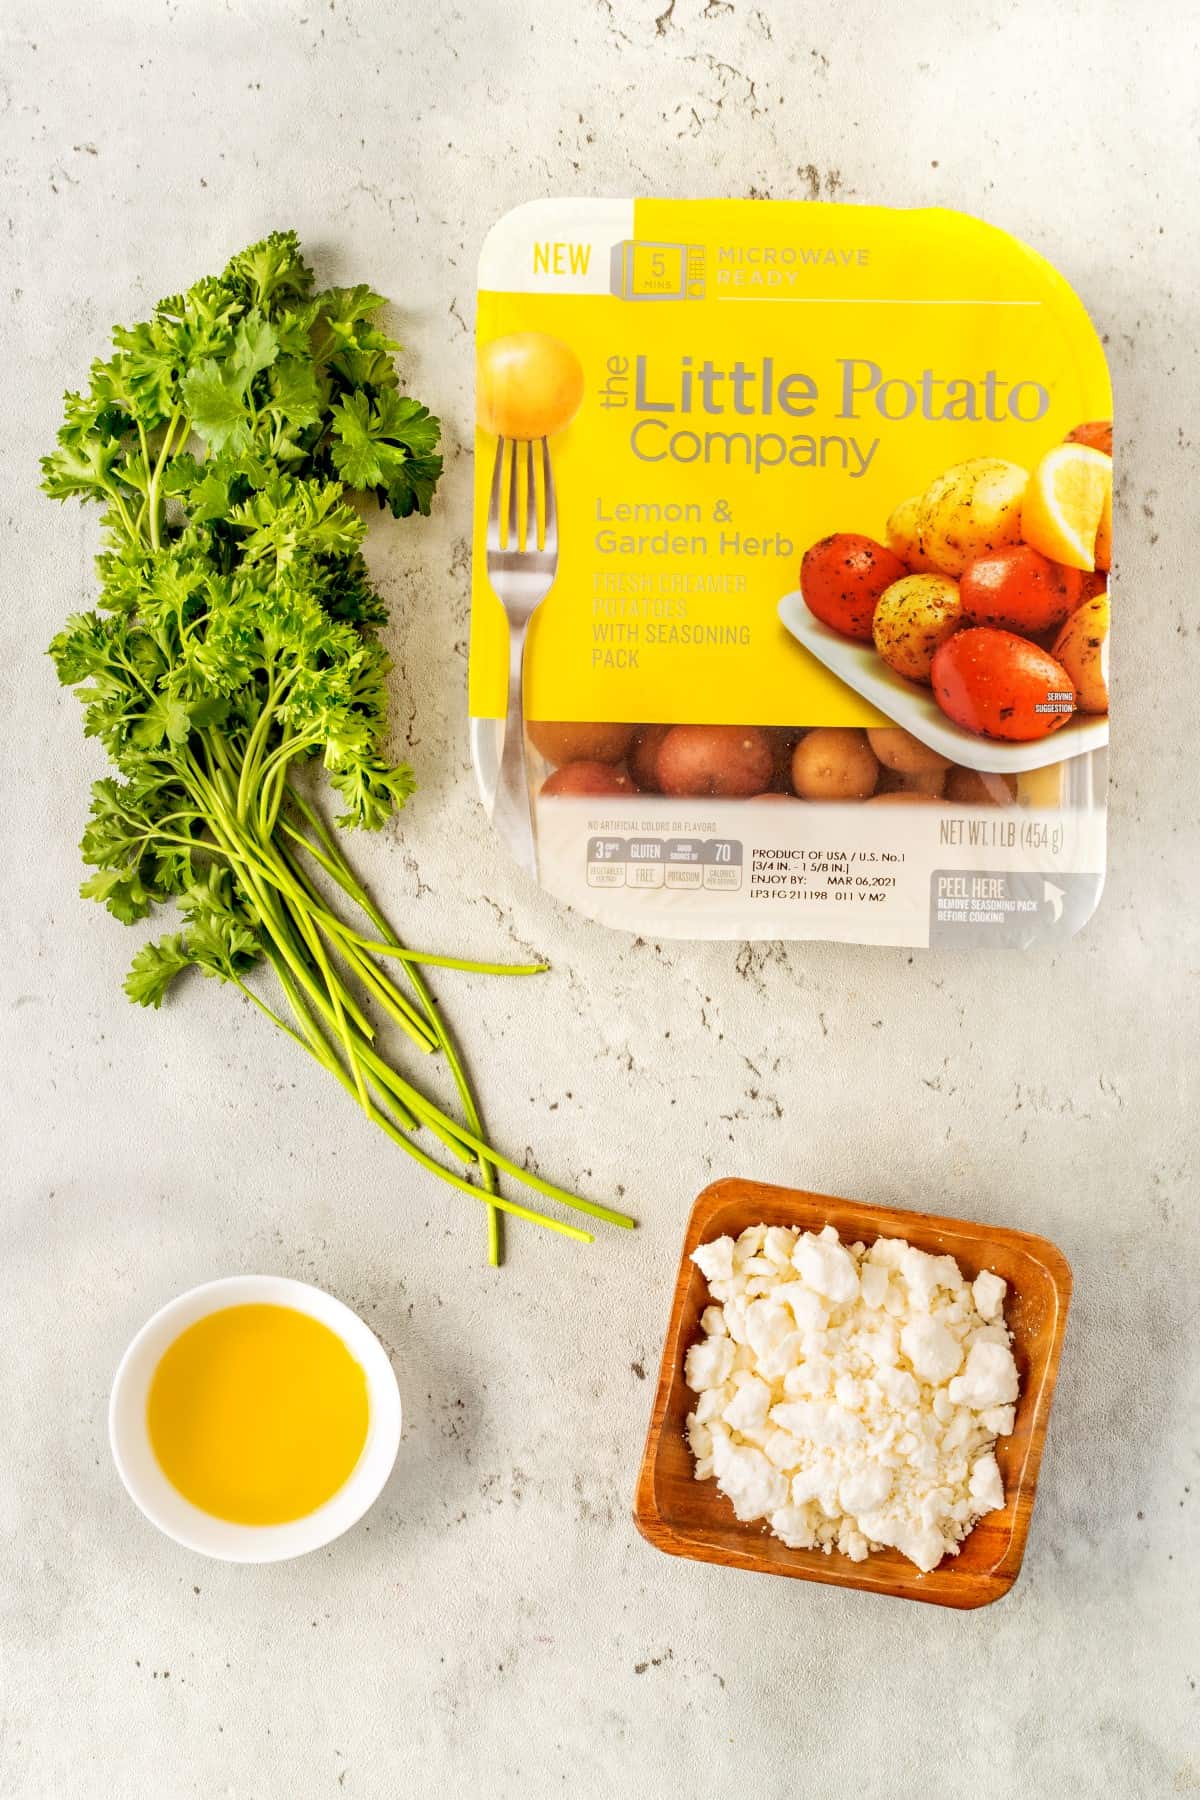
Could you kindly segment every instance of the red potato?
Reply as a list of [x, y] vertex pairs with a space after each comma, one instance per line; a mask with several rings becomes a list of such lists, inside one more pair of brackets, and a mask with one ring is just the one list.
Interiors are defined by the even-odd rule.
[[574, 761], [591, 761], [615, 764], [625, 758], [636, 728], [632, 725], [596, 722], [554, 722], [526, 720], [527, 738], [545, 759], [557, 767]]
[[945, 642], [934, 655], [931, 672], [933, 693], [938, 705], [954, 722], [978, 735], [1013, 742], [1033, 741], [1049, 735], [1068, 723], [1075, 710], [1075, 685], [1066, 669], [1050, 654], [1028, 640], [1009, 632], [985, 627], [971, 627]]
[[803, 727], [764, 727], [771, 742], [774, 761], [774, 770], [771, 785], [771, 792], [792, 797], [791, 774], [792, 758], [796, 744], [806, 734]]
[[969, 624], [1002, 628], [1022, 635], [1055, 629], [1081, 601], [1082, 572], [1054, 562], [1029, 546], [1021, 543], [978, 558], [968, 564], [960, 580], [959, 592], [962, 614]]
[[1081, 443], [1111, 456], [1113, 427], [1111, 420], [1099, 420], [1082, 423], [1074, 428], [1068, 433], [1065, 441]]
[[641, 725], [635, 730], [628, 754], [628, 766], [634, 782], [640, 791], [659, 792], [657, 764], [659, 750], [671, 727], [667, 725]]
[[800, 581], [803, 598], [810, 611], [821, 621], [846, 636], [870, 642], [876, 604], [886, 588], [909, 573], [907, 566], [890, 549], [870, 538], [856, 533], [837, 533], [812, 545], [802, 559]]
[[626, 795], [636, 792], [633, 782], [627, 771], [610, 763], [594, 760], [581, 760], [566, 763], [554, 772], [541, 786], [541, 797], [581, 796], [596, 797]]
[[697, 796], [743, 798], [759, 795], [770, 787], [774, 768], [774, 755], [768, 733], [759, 727], [690, 724], [671, 727], [658, 751], [657, 774], [662, 793], [679, 797]]

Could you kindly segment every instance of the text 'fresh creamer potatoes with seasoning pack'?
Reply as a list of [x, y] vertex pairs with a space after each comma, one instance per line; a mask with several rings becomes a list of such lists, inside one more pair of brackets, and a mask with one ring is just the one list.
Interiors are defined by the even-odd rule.
[[787, 202], [550, 200], [519, 207], [492, 229], [481, 254], [470, 698], [475, 765], [498, 830], [546, 888], [588, 916], [631, 931], [683, 937], [817, 938], [899, 945], [1027, 945], [1076, 932], [1095, 909], [1103, 882], [1112, 463], [1110, 384], [1100, 343], [1077, 297], [1045, 261], [1004, 233], [962, 214]]

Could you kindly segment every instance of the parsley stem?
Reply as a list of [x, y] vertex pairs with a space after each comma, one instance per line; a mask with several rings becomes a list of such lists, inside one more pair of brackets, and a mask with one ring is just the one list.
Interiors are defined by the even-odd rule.
[[[583, 1242], [593, 1242], [592, 1234], [584, 1230], [531, 1209], [498, 1194], [489, 1194], [469, 1181], [444, 1168], [413, 1143], [382, 1114], [377, 1107], [371, 1106], [366, 1115], [403, 1149], [424, 1167], [444, 1181], [466, 1193], [476, 1200]], [[355, 1093], [350, 1079], [335, 1062], [326, 1065], [353, 1098]], [[287, 970], [276, 967], [276, 972], [294, 1006], [298, 998], [291, 992], [293, 984]]]
[[104, 489], [119, 512], [127, 533], [131, 540], [136, 540], [140, 535], [135, 524], [130, 518], [122, 497], [118, 490], [107, 484]]
[[[320, 1009], [326, 1004], [312, 975], [306, 967], [279, 907], [262, 887], [258, 873], [243, 855], [237, 858], [241, 877], [250, 892], [261, 920], [296, 978]], [[351, 1001], [352, 1013], [368, 1041], [373, 1033], [370, 1024]], [[236, 857], [237, 843], [230, 847]]]
[[[304, 896], [290, 879], [278, 855], [273, 856], [261, 846], [256, 846], [238, 826], [218, 794], [211, 789], [207, 797], [214, 827], [223, 826], [218, 840], [240, 869], [242, 879], [254, 886], [256, 902], [266, 923], [279, 916], [260, 884], [263, 879], [284, 896], [305, 904]], [[436, 1042], [421, 1019], [399, 994], [387, 995], [382, 980], [368, 986], [421, 1048], [430, 1052]], [[373, 1039], [373, 1028], [345, 990], [339, 990], [338, 1005], [343, 1002], [366, 1039]], [[300, 976], [308, 984], [307, 974]]]
[[345, 1052], [363, 1110], [369, 1112], [370, 1106], [359, 1058], [349, 1027], [339, 985], [334, 978], [320, 940], [320, 934], [302, 914], [293, 914], [313, 957], [320, 969], [335, 1017], [335, 1024]]
[[[414, 1092], [380, 1055], [368, 1049], [363, 1052], [363, 1060], [373, 1079], [373, 1084], [387, 1088], [391, 1104], [396, 1107], [403, 1106], [407, 1117], [412, 1115], [412, 1109], [406, 1104], [409, 1092]], [[416, 1131], [425, 1125], [460, 1161], [473, 1164], [481, 1160], [438, 1117], [429, 1119], [416, 1118], [409, 1128]]]
[[565, 1205], [611, 1224], [632, 1229], [635, 1222], [631, 1217], [615, 1210], [580, 1198], [535, 1174], [483, 1142], [466, 1128], [458, 1126], [439, 1112], [437, 1108], [407, 1082], [403, 1082], [401, 1090], [412, 1109], [423, 1121], [433, 1117], [440, 1119], [467, 1145], [525, 1184]]
[[353, 944], [347, 944], [333, 931], [330, 917], [322, 907], [318, 922], [329, 937], [336, 952], [371, 995], [409, 1034], [424, 1053], [433, 1053], [438, 1047], [437, 1038], [411, 1005]]
[[[405, 972], [422, 1005], [424, 1012], [442, 1050], [459, 1094], [468, 1126], [482, 1139], [483, 1125], [475, 1095], [454, 1041], [442, 1021], [432, 994], [421, 975], [406, 963]], [[385, 932], [391, 943], [375, 945], [353, 933], [335, 916], [322, 907], [323, 916], [340, 935], [360, 942], [366, 949], [377, 948], [408, 956], [384, 920], [380, 916], [378, 928]], [[488, 1257], [490, 1266], [500, 1267], [503, 1253], [500, 1212], [491, 1207], [488, 1213]], [[478, 1157], [483, 1184], [489, 1193], [497, 1192], [497, 1168], [487, 1156]], [[281, 856], [313, 901], [319, 904], [319, 896], [292, 856], [281, 850]], [[341, 880], [336, 867], [314, 851], [335, 880]], [[290, 835], [310, 850], [314, 848], [302, 835], [289, 828]], [[445, 1140], [445, 1130], [430, 1120], [431, 1127]], [[464, 1146], [451, 1139], [451, 1148], [464, 1155]]]
[[[252, 1004], [280, 1030], [290, 1037], [300, 1048], [310, 1055], [315, 1055], [311, 1045], [242, 980], [235, 973], [231, 978], [233, 983]], [[323, 1058], [316, 1057], [323, 1067], [328, 1067]]]
[[159, 482], [170, 451], [175, 430], [180, 420], [181, 411], [177, 407], [170, 416], [156, 463], [148, 481], [147, 492], [147, 506], [151, 548], [156, 551], [160, 550]]
[[[437, 1036], [399, 991], [379, 973], [353, 946], [339, 945], [337, 949], [372, 995], [426, 1054], [437, 1048]], [[240, 845], [246, 857], [252, 858], [266, 881], [288, 899], [311, 911], [314, 907], [324, 920], [336, 922], [318, 900], [304, 894], [280, 851], [273, 852], [266, 846], [257, 843], [229, 817], [227, 835], [230, 849]], [[353, 1013], [365, 1036], [373, 1037], [372, 1027], [351, 1001]], [[227, 810], [213, 793], [210, 803], [213, 810], [219, 809], [227, 817]]]
[[339, 932], [366, 950], [378, 955], [392, 957], [409, 964], [440, 967], [471, 973], [494, 976], [528, 976], [548, 972], [550, 965], [544, 962], [528, 964], [488, 963], [428, 952], [411, 950], [401, 946], [366, 938], [342, 925]]
[[[289, 787], [288, 795], [328, 850], [328, 857], [315, 847], [308, 838], [284, 821], [284, 830], [306, 849], [359, 906], [387, 942], [380, 947], [405, 957], [405, 972], [425, 1007], [425, 1012], [438, 1036], [461, 1099], [468, 1125], [481, 1140], [483, 1135], [482, 1119], [471, 1084], [451, 1036], [442, 1023], [430, 991], [387, 922], [346, 863], [320, 817], [295, 790]], [[500, 1213], [492, 1207], [488, 1215], [488, 1256], [491, 1267], [501, 1267], [503, 1252]], [[494, 1193], [498, 1188], [496, 1164], [486, 1156], [480, 1155], [481, 1176], [488, 1191]], [[348, 931], [341, 921], [333, 920], [340, 932]]]
[[[292, 934], [288, 931], [282, 909], [256, 887], [255, 897], [268, 930], [290, 972], [305, 989], [321, 1017], [336, 1031], [342, 1042], [363, 1111], [371, 1112], [361, 1072], [364, 1066], [392, 1090], [397, 1111], [401, 1109], [408, 1128], [417, 1129], [422, 1122], [453, 1152], [469, 1162], [476, 1159], [473, 1146], [468, 1148], [451, 1122], [435, 1108], [421, 1121], [406, 1102], [419, 1091], [401, 1079], [373, 1049], [370, 1042], [371, 1028], [334, 977], [311, 924], [297, 917], [295, 923], [317, 961], [324, 987], [305, 967]], [[357, 1039], [344, 1018], [347, 1010], [356, 1014], [365, 1035]], [[333, 1072], [336, 1062], [322, 1039], [325, 1066]], [[316, 1034], [306, 1008], [301, 1017], [311, 1040]]]

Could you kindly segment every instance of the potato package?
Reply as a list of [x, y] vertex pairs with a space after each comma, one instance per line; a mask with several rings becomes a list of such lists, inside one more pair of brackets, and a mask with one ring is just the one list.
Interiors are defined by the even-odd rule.
[[554, 895], [604, 924], [654, 936], [827, 939], [897, 945], [1026, 945], [1070, 936], [1094, 911], [1103, 884], [1112, 483], [1111, 395], [1103, 351], [1079, 300], [1046, 261], [1004, 233], [962, 214], [774, 201], [544, 200], [518, 208], [493, 227], [480, 254], [470, 701], [473, 758], [486, 805], [517, 858]]

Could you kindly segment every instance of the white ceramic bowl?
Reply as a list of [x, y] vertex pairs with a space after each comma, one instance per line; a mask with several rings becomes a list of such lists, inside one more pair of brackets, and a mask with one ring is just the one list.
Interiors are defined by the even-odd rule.
[[[143, 1326], [123, 1356], [114, 1380], [109, 1408], [109, 1435], [113, 1456], [124, 1486], [140, 1510], [164, 1533], [187, 1548], [230, 1562], [270, 1562], [296, 1557], [326, 1545], [356, 1523], [378, 1497], [394, 1465], [401, 1434], [401, 1403], [396, 1379], [385, 1350], [364, 1322], [339, 1300], [313, 1286], [283, 1277], [248, 1275], [221, 1279], [193, 1288], [168, 1303]], [[147, 1429], [147, 1398], [154, 1371], [169, 1345], [194, 1322], [223, 1308], [248, 1304], [285, 1305], [315, 1318], [334, 1331], [366, 1373], [368, 1399], [368, 1434], [358, 1462], [341, 1488], [312, 1513], [284, 1524], [255, 1526], [219, 1519], [195, 1507], [167, 1480], [152, 1450]]]

